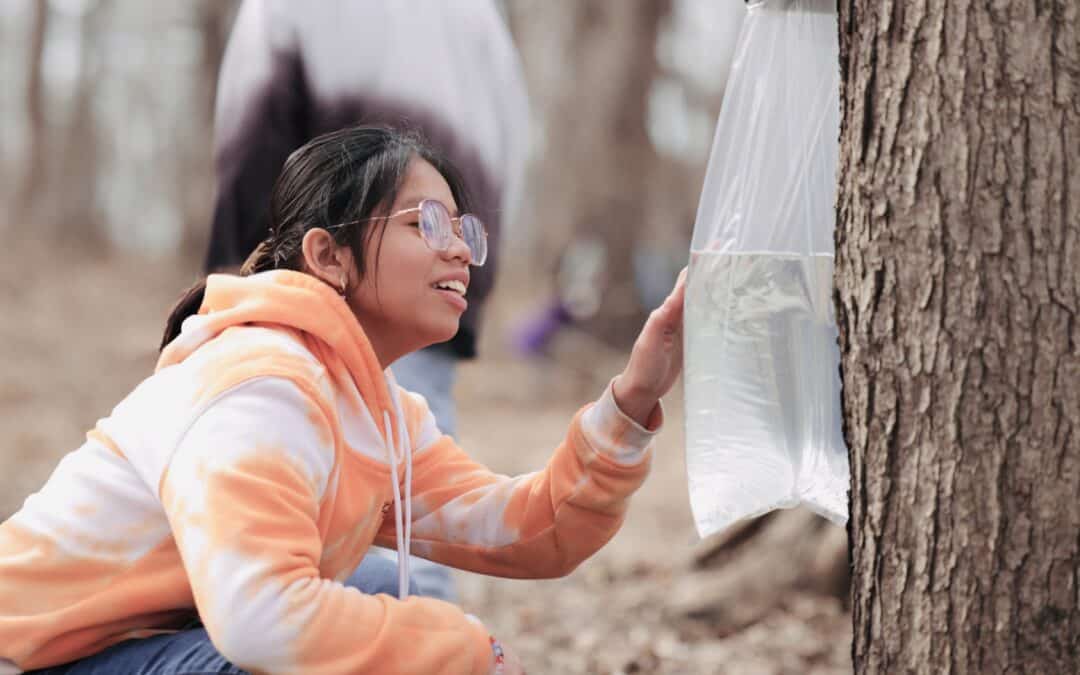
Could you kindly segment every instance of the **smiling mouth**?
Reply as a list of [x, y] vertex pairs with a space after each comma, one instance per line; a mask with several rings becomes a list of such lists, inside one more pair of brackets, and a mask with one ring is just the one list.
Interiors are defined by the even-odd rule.
[[448, 280], [439, 282], [433, 285], [433, 287], [439, 290], [444, 290], [454, 292], [464, 297], [467, 289], [465, 284], [458, 280]]

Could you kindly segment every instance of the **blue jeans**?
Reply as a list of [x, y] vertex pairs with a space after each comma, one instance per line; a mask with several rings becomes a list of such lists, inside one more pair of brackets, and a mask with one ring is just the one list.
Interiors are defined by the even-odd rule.
[[[68, 664], [27, 672], [37, 675], [216, 675], [223, 674], [246, 675], [246, 673], [227, 661], [212, 644], [205, 629], [198, 627], [171, 634], [121, 642], [93, 655]], [[380, 556], [367, 556], [345, 583], [369, 594], [385, 593], [396, 596], [398, 591], [398, 571], [395, 563]], [[410, 593], [418, 593], [415, 583], [410, 580]]]

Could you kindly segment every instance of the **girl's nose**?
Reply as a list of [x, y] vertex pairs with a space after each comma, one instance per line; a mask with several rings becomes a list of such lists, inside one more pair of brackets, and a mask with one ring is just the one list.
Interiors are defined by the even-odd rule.
[[464, 239], [455, 232], [450, 238], [449, 244], [447, 248], [443, 253], [446, 258], [451, 259], [459, 259], [467, 264], [471, 264], [472, 260], [471, 250], [465, 242]]

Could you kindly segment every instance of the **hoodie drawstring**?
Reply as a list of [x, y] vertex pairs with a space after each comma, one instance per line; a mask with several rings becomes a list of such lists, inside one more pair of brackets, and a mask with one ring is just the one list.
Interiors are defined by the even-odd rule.
[[[383, 410], [386, 447], [390, 456], [391, 476], [393, 484], [395, 511], [395, 529], [398, 558], [399, 584], [399, 599], [404, 600], [408, 597], [410, 576], [409, 561], [411, 542], [412, 507], [411, 503], [412, 463], [411, 444], [402, 412], [398, 410], [399, 446], [395, 449], [393, 441], [393, 432], [389, 412]], [[402, 498], [397, 468], [400, 456], [405, 463], [405, 481], [404, 514], [402, 507]]]

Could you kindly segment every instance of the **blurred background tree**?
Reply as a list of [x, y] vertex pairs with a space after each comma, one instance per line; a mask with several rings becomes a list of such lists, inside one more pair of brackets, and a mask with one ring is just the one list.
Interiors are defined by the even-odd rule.
[[172, 254], [190, 255], [204, 245], [208, 203], [211, 187], [210, 128], [217, 71], [235, 3], [209, 0], [159, 7], [119, 0], [23, 1], [0, 5], [4, 81], [8, 92], [24, 94], [4, 98], [1, 109], [5, 123], [0, 142], [0, 171], [4, 177], [4, 236], [39, 239], [102, 251], [111, 248], [155, 255]]
[[[718, 3], [707, 0], [634, 0], [620, 4], [593, 0], [566, 3], [508, 0], [501, 4], [520, 48], [532, 100], [534, 140], [528, 181], [516, 221], [508, 225], [504, 240], [505, 269], [517, 269], [550, 288], [562, 254], [579, 241], [600, 242], [606, 272], [596, 280], [604, 301], [581, 327], [613, 347], [627, 347], [654, 299], [640, 283], [658, 264], [663, 282], [685, 257], [711, 137], [742, 12], [738, 2]], [[4, 236], [27, 237], [101, 251], [113, 249], [155, 256], [181, 256], [187, 266], [202, 253], [209, 222], [212, 114], [217, 74], [237, 0], [201, 0], [158, 7], [131, 0], [9, 0], [0, 6], [0, 50], [6, 95], [0, 107], [5, 123], [0, 138]]]

